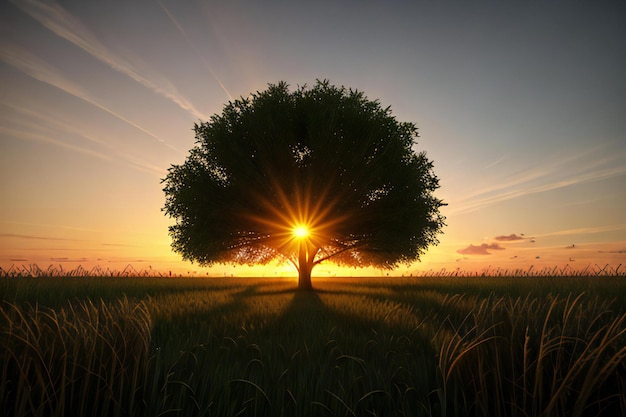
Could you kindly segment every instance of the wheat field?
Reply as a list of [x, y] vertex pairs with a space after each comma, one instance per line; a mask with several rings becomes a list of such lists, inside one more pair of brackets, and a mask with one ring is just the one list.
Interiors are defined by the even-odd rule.
[[626, 282], [622, 276], [511, 276], [489, 277], [348, 278], [314, 279], [315, 292], [297, 292], [295, 281], [289, 279], [44, 276], [7, 276], [0, 278], [0, 409], [13, 416], [518, 416], [626, 416]]

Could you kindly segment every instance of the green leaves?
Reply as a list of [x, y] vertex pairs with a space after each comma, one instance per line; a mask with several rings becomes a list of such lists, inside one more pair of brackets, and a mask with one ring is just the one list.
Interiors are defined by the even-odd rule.
[[188, 259], [206, 265], [214, 262], [265, 263], [277, 258], [293, 260], [297, 250], [287, 233], [294, 223], [306, 224], [314, 233], [312, 261], [330, 258], [341, 265], [390, 267], [418, 259], [430, 244], [435, 244], [444, 220], [438, 209], [443, 203], [432, 195], [439, 185], [426, 154], [412, 151], [418, 131], [414, 123], [398, 122], [392, 115], [389, 107], [383, 108], [378, 101], [371, 101], [361, 92], [331, 85], [328, 81], [318, 81], [312, 88], [300, 87], [291, 93], [285, 82], [270, 86], [265, 90], [227, 104], [221, 114], [212, 116], [210, 121], [194, 125], [197, 142], [184, 164], [172, 166], [164, 180], [166, 200], [164, 211], [177, 222], [170, 229], [174, 249]]

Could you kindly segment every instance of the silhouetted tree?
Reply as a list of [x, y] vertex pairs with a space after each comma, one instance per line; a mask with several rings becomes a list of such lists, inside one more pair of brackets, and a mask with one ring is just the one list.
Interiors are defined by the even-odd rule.
[[187, 259], [205, 265], [216, 263], [265, 264], [280, 259], [293, 263], [299, 272], [299, 289], [311, 289], [311, 271], [315, 265], [330, 259], [336, 264], [359, 267], [372, 266], [388, 269], [419, 259], [429, 245], [439, 243], [436, 237], [444, 223], [438, 208], [444, 204], [432, 195], [439, 183], [426, 156], [413, 150], [417, 133], [415, 124], [397, 122], [388, 108], [382, 108], [378, 101], [370, 101], [360, 92], [336, 87], [325, 81], [319, 81], [311, 88], [301, 87], [291, 93], [285, 82], [271, 86], [265, 91], [228, 103], [221, 114], [212, 116], [210, 121], [195, 125], [196, 145], [182, 165], [172, 165], [164, 181], [166, 198], [164, 212], [177, 221], [170, 229], [173, 249]]

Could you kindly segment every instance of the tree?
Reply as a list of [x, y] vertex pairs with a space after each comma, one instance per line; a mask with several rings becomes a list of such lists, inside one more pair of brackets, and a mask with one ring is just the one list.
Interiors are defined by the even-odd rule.
[[173, 249], [187, 259], [206, 266], [214, 263], [263, 264], [278, 260], [290, 261], [299, 272], [299, 289], [311, 289], [311, 270], [321, 262], [329, 260], [337, 264], [358, 267], [373, 266], [388, 269], [417, 260], [429, 245], [439, 243], [436, 237], [445, 221], [439, 210], [444, 203], [432, 195], [439, 185], [426, 154], [413, 152], [417, 131], [414, 124], [397, 122], [389, 108], [382, 108], [378, 101], [369, 101], [362, 92], [335, 87], [326, 81], [318, 81], [312, 88], [300, 87], [291, 93], [286, 83], [270, 84], [267, 90], [227, 103], [221, 115], [213, 115], [209, 121], [195, 125], [196, 144], [182, 165], [172, 165], [163, 181], [166, 200], [164, 210], [176, 223], [169, 228]]

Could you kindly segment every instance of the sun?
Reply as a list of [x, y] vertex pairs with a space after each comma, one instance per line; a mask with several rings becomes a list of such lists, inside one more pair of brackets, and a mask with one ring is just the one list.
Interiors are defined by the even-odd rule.
[[297, 225], [292, 229], [292, 233], [294, 237], [299, 239], [303, 239], [309, 236], [310, 232], [308, 228], [306, 226], [302, 225]]

